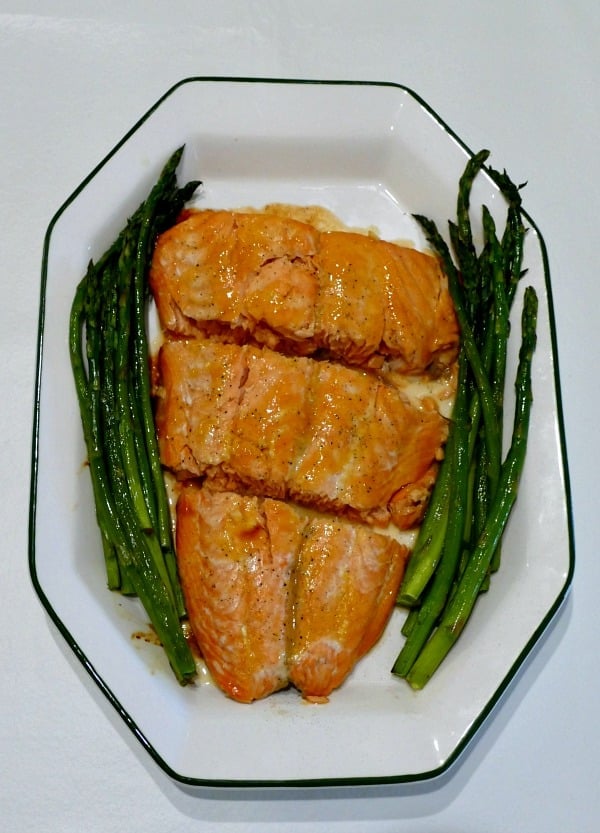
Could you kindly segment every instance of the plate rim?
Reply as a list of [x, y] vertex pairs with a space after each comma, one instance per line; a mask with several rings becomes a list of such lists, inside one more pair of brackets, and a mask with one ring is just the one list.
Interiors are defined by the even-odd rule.
[[427, 771], [385, 776], [321, 777], [313, 779], [211, 779], [185, 775], [174, 770], [148, 740], [134, 719], [122, 705], [60, 618], [38, 580], [36, 564], [36, 528], [40, 414], [48, 260], [51, 236], [59, 218], [89, 183], [162, 104], [180, 88], [188, 84], [256, 84], [391, 88], [409, 96], [428, 113], [443, 130], [472, 158], [474, 152], [422, 97], [409, 87], [392, 81], [383, 81], [207, 75], [193, 75], [185, 77], [168, 88], [137, 120], [134, 124], [87, 175], [60, 206], [51, 219], [44, 236], [40, 287], [33, 406], [28, 532], [28, 561], [30, 577], [36, 594], [50, 619], [83, 667], [131, 732], [165, 774], [182, 785], [207, 788], [264, 789], [294, 787], [315, 788], [404, 784], [435, 780], [452, 768], [478, 734], [483, 725], [497, 706], [527, 658], [561, 608], [572, 585], [575, 567], [575, 553], [572, 504], [562, 400], [556, 327], [547, 247], [538, 226], [524, 209], [523, 215], [534, 231], [539, 242], [548, 308], [548, 320], [553, 373], [560, 466], [563, 477], [568, 549], [568, 569], [563, 583], [553, 603], [510, 666], [490, 698], [452, 751], [439, 766]]

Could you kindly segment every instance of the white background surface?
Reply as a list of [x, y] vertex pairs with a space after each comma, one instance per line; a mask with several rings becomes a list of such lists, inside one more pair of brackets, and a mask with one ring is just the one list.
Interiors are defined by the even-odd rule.
[[[592, 831], [599, 830], [597, 595], [598, 591], [596, 422], [598, 410], [599, 294], [595, 250], [600, 209], [598, 136], [600, 132], [600, 7], [592, 0], [475, 2], [305, 2], [133, 2], [64, 0], [51, 3], [0, 1], [0, 211], [0, 237], [2, 418], [0, 624], [0, 831], [130, 831], [332, 831], [464, 833]], [[56, 209], [144, 111], [175, 82], [192, 74], [361, 79], [399, 82], [417, 91], [472, 149], [491, 148], [494, 167], [505, 168], [516, 182], [528, 181], [523, 200], [548, 245], [555, 307], [574, 513], [577, 567], [570, 599], [462, 760], [438, 781], [419, 785], [304, 793], [191, 795], [165, 778], [101, 698], [48, 622], [31, 586], [27, 563], [29, 470], [41, 253], [45, 230]]]

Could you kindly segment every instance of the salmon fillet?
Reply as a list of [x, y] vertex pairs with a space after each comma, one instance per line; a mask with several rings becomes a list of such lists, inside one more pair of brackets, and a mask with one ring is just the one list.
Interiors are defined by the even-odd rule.
[[179, 336], [212, 335], [240, 343], [251, 339], [275, 349], [308, 356], [320, 351], [349, 363], [377, 367], [386, 359], [410, 374], [446, 367], [455, 359], [458, 343], [458, 328], [447, 283], [436, 257], [354, 232], [331, 231], [321, 232], [308, 223], [272, 214], [206, 210], [188, 213], [187, 217], [159, 237], [152, 262], [150, 281], [162, 325], [168, 331]]
[[393, 609], [408, 555], [408, 549], [392, 539], [362, 525], [334, 518], [319, 518], [311, 522], [305, 532], [295, 573], [293, 613], [294, 624], [288, 649], [289, 681], [307, 697], [325, 697], [342, 684], [354, 666], [379, 640]]
[[358, 661], [379, 639], [391, 613], [408, 554], [407, 547], [360, 524], [310, 513], [282, 501], [209, 490], [190, 483], [183, 488], [177, 503], [177, 560], [191, 627], [214, 681], [231, 698], [248, 704], [292, 683], [305, 697], [325, 697], [342, 683]]
[[[242, 497], [233, 493], [213, 493], [191, 485], [184, 488], [177, 504], [176, 548], [179, 573], [191, 629], [213, 678], [219, 687], [230, 697], [241, 702], [247, 702], [264, 697], [288, 684], [286, 661], [286, 631], [289, 618], [289, 588], [298, 545], [299, 532], [295, 516], [285, 503], [279, 503], [274, 544], [259, 498]], [[285, 531], [292, 520], [290, 534]]]
[[288, 357], [264, 348], [219, 343], [213, 340], [166, 341], [158, 356], [161, 380], [156, 413], [156, 423], [162, 462], [180, 478], [204, 477], [216, 486], [295, 501], [324, 510], [346, 513], [371, 523], [386, 525], [390, 519], [390, 501], [396, 506], [395, 517], [403, 516], [397, 505], [402, 493], [410, 494], [409, 486], [419, 482], [437, 461], [447, 434], [447, 423], [435, 409], [417, 408], [373, 375], [361, 370], [305, 357]]

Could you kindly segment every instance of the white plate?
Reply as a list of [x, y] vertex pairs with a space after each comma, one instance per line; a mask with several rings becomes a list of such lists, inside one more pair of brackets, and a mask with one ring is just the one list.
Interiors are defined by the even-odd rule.
[[[326, 706], [306, 705], [293, 690], [248, 706], [229, 701], [209, 683], [181, 689], [169, 670], [161, 649], [132, 638], [134, 631], [147, 631], [147, 620], [138, 603], [107, 592], [78, 410], [67, 351], [68, 312], [75, 288], [91, 257], [99, 257], [149, 190], [171, 151], [186, 144], [179, 180], [203, 179], [205, 206], [235, 207], [276, 201], [327, 206], [350, 226], [377, 226], [384, 237], [424, 242], [410, 214], [423, 213], [445, 230], [447, 219], [455, 217], [457, 182], [470, 153], [457, 137], [412, 91], [396, 85], [203, 78], [186, 80], [172, 88], [131, 130], [58, 211], [48, 229], [43, 263], [31, 500], [30, 563], [34, 585], [46, 610], [82, 663], [157, 763], [178, 781], [199, 785], [320, 784], [407, 781], [437, 776], [455, 760], [484, 721], [560, 605], [572, 578], [573, 555], [548, 270], [543, 240], [531, 222], [526, 244], [527, 282], [534, 285], [540, 298], [538, 346], [534, 362], [534, 403], [527, 461], [518, 502], [504, 540], [503, 565], [458, 643], [427, 687], [417, 694], [389, 671], [401, 645], [402, 612], [396, 611], [381, 641]], [[492, 181], [484, 174], [476, 180], [471, 206], [485, 203], [502, 222], [505, 208]], [[510, 362], [514, 368], [516, 345], [511, 345]]]

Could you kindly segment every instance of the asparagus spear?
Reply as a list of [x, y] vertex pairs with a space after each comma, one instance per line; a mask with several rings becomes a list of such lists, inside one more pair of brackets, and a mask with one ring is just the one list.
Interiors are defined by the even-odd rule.
[[116, 552], [118, 548], [125, 546], [121, 526], [112, 497], [106, 469], [100, 429], [99, 402], [100, 388], [95, 349], [90, 349], [90, 345], [96, 337], [96, 331], [93, 324], [88, 330], [87, 357], [89, 376], [86, 372], [81, 335], [86, 317], [86, 303], [89, 286], [96, 277], [90, 265], [87, 275], [79, 284], [73, 302], [70, 318], [69, 347], [86, 446], [95, 504], [97, 521], [101, 532], [109, 588], [116, 589], [120, 586], [120, 574]]
[[531, 363], [536, 341], [537, 296], [531, 286], [525, 290], [522, 318], [522, 341], [515, 385], [516, 395], [515, 413], [511, 446], [502, 467], [499, 487], [483, 531], [470, 557], [452, 600], [435, 632], [408, 673], [407, 680], [413, 688], [420, 689], [426, 684], [455, 643], [470, 617], [496, 548], [501, 538], [517, 496], [519, 482], [525, 458], [532, 397], [531, 382]]
[[147, 334], [145, 321], [148, 295], [146, 277], [155, 235], [172, 222], [198, 184], [193, 182], [179, 189], [175, 174], [184, 148], [177, 150], [167, 162], [153, 190], [97, 264], [91, 263], [75, 294], [70, 315], [69, 348], [92, 481], [96, 513], [104, 549], [109, 588], [138, 595], [165, 650], [177, 679], [184, 684], [195, 675], [195, 663], [180, 624], [184, 609], [171, 542], [165, 486], [160, 469], [150, 395]]
[[457, 222], [449, 224], [450, 237], [460, 265], [462, 274], [462, 282], [466, 298], [470, 311], [470, 320], [476, 319], [476, 314], [481, 298], [481, 274], [478, 268], [477, 257], [474, 245], [469, 212], [471, 191], [475, 179], [489, 156], [489, 150], [482, 150], [469, 159], [459, 182], [457, 202]]
[[[463, 579], [472, 569], [472, 553], [483, 539], [490, 550], [485, 559], [485, 570], [477, 584], [477, 594], [487, 589], [491, 573], [499, 568], [500, 541], [505, 522], [495, 525], [500, 534], [489, 535], [489, 525], [499, 504], [505, 509], [514, 486], [506, 481], [511, 453], [502, 463], [503, 400], [506, 370], [507, 343], [510, 333], [509, 315], [518, 282], [524, 274], [521, 268], [525, 230], [521, 217], [519, 188], [512, 183], [506, 174], [490, 171], [508, 202], [506, 226], [501, 241], [497, 237], [495, 224], [489, 211], [483, 206], [483, 250], [477, 255], [470, 223], [470, 195], [474, 180], [488, 157], [488, 151], [482, 151], [469, 161], [459, 182], [456, 223], [448, 222], [454, 256], [433, 222], [420, 215], [415, 215], [445, 267], [461, 331], [460, 378], [445, 456], [415, 548], [415, 562], [409, 565], [397, 601], [411, 608], [402, 631], [407, 640], [392, 669], [393, 673], [413, 681], [413, 668], [418, 682], [421, 657], [430, 651], [428, 645], [436, 636], [440, 620], [445, 621], [464, 593]], [[531, 354], [520, 363], [520, 379], [527, 368], [535, 342], [535, 318], [531, 288], [526, 291], [527, 323], [523, 337]], [[465, 357], [468, 365], [466, 379], [463, 366]], [[460, 465], [456, 458], [464, 453]]]
[[431, 497], [412, 552], [398, 597], [398, 603], [410, 607], [416, 605], [437, 566], [442, 552], [449, 511], [449, 492], [452, 473], [452, 452], [453, 440], [451, 436], [446, 447], [446, 454], [441, 464]]
[[139, 428], [140, 460], [144, 461], [144, 479], [148, 502], [156, 528], [165, 563], [180, 615], [184, 615], [185, 607], [183, 597], [177, 574], [176, 560], [171, 531], [171, 519], [164, 482], [152, 409], [148, 365], [148, 337], [146, 329], [146, 312], [149, 293], [147, 282], [147, 272], [156, 234], [167, 226], [198, 187], [198, 181], [191, 181], [180, 189], [176, 188], [175, 172], [181, 156], [182, 148], [168, 161], [165, 171], [174, 184], [166, 200], [158, 182], [143, 207], [140, 218], [140, 228], [136, 243], [135, 262], [132, 287], [133, 301], [133, 351], [130, 379], [133, 408]]
[[[490, 461], [495, 461], [495, 465], [486, 467], [488, 476], [496, 483], [499, 473], [499, 460], [501, 452], [501, 435], [497, 420], [492, 388], [481, 357], [469, 319], [458, 272], [446, 243], [433, 222], [421, 215], [416, 215], [417, 220], [425, 230], [429, 241], [438, 252], [445, 268], [461, 331], [463, 353], [468, 361], [477, 391], [478, 407], [483, 414], [485, 426], [485, 443]], [[449, 489], [445, 486], [434, 492], [423, 522], [425, 533], [419, 536], [415, 547], [416, 561], [413, 567], [410, 562], [399, 593], [399, 599], [402, 604], [414, 605], [433, 574], [438, 562], [445, 529], [438, 526], [437, 519], [447, 517], [450, 510]], [[453, 447], [453, 441], [449, 438], [445, 458]], [[438, 476], [445, 477], [446, 458]], [[472, 432], [477, 432], [477, 425], [471, 421]], [[473, 441], [469, 439], [469, 445], [473, 446]]]
[[451, 437], [448, 502], [452, 508], [447, 521], [440, 562], [434, 573], [432, 581], [419, 608], [415, 621], [411, 626], [409, 635], [393, 667], [393, 673], [399, 676], [406, 676], [434, 627], [445, 605], [462, 550], [467, 499], [468, 467], [468, 439], [466, 373], [466, 359], [462, 354], [459, 358], [458, 391], [453, 414], [453, 427]]

